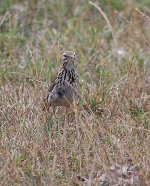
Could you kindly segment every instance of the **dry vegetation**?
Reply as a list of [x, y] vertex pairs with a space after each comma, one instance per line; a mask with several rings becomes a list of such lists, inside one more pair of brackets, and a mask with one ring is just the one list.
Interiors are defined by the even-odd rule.
[[[136, 1], [106, 0], [97, 1], [97, 8], [85, 0], [77, 1], [40, 0], [26, 1], [20, 0], [13, 1], [0, 1], [0, 125], [0, 185], [6, 186], [15, 185], [63, 185], [121, 185], [129, 185], [150, 186], [150, 180], [150, 67], [150, 3], [146, 0]], [[43, 93], [52, 79], [60, 64], [60, 54], [66, 50], [75, 50], [78, 57], [77, 66], [80, 77], [81, 93], [75, 113], [70, 112], [69, 124], [65, 140], [63, 138], [64, 113], [60, 110], [57, 114], [57, 119], [53, 121], [51, 114], [47, 115], [41, 111], [42, 97]], [[104, 15], [98, 9], [98, 5], [102, 8]], [[113, 38], [110, 25], [112, 26]]]

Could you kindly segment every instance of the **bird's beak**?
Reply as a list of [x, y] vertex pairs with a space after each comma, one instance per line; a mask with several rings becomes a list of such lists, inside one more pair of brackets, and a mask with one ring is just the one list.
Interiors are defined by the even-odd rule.
[[75, 51], [73, 55], [70, 56], [73, 58], [75, 57]]

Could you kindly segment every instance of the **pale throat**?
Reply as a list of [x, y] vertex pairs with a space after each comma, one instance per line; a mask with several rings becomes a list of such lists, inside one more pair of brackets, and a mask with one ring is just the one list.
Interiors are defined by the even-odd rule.
[[65, 69], [70, 70], [74, 69], [75, 67], [74, 62], [66, 62], [68, 63], [64, 63], [63, 66]]

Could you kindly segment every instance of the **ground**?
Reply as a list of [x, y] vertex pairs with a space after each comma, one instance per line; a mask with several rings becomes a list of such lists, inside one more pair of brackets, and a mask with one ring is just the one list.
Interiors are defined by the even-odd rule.
[[[73, 185], [89, 184], [102, 185], [107, 182], [107, 185], [150, 185], [150, 86], [150, 0], [131, 0], [127, 1], [103, 0], [90, 2], [86, 0], [61, 0], [34, 0], [30, 1], [16, 0], [0, 1], [0, 125], [0, 185]], [[56, 118], [53, 118], [52, 113], [47, 114], [42, 109], [42, 99], [48, 86], [58, 70], [61, 63], [60, 56], [66, 50], [76, 51], [77, 57], [76, 64], [80, 80], [80, 91], [77, 105], [75, 109], [69, 113], [68, 125], [66, 135], [63, 135], [64, 121], [65, 116], [62, 108], [57, 111]]]

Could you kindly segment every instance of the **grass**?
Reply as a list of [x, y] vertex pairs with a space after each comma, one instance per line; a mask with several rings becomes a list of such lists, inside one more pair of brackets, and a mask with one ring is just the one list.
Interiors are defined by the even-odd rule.
[[[79, 175], [93, 181], [99, 171], [105, 171], [109, 170], [111, 166], [121, 163], [126, 164], [128, 159], [132, 160], [132, 164], [138, 167], [138, 175], [143, 185], [150, 185], [150, 149], [149, 145], [150, 137], [150, 79], [149, 75], [150, 67], [149, 61], [150, 57], [149, 49], [150, 45], [150, 34], [149, 30], [150, 24], [150, 9], [148, 5], [149, 1], [145, 0], [141, 1], [131, 1], [130, 4], [125, 1], [100, 1], [94, 6], [87, 1], [64, 1], [57, 1], [52, 0], [40, 1], [35, 0], [31, 1], [11, 1], [7, 0], [2, 2], [0, 13], [0, 121], [0, 185], [73, 185], [74, 179]], [[74, 50], [77, 54], [77, 67], [80, 78], [80, 84], [81, 92], [75, 113], [70, 113], [69, 125], [64, 142], [62, 133], [64, 122], [64, 113], [59, 110], [56, 121], [52, 121], [51, 113], [47, 115], [43, 113], [41, 108], [43, 93], [53, 78], [59, 67], [60, 63], [60, 56], [64, 50]], [[100, 6], [102, 11], [97, 10]], [[133, 183], [129, 185], [137, 185]]]

